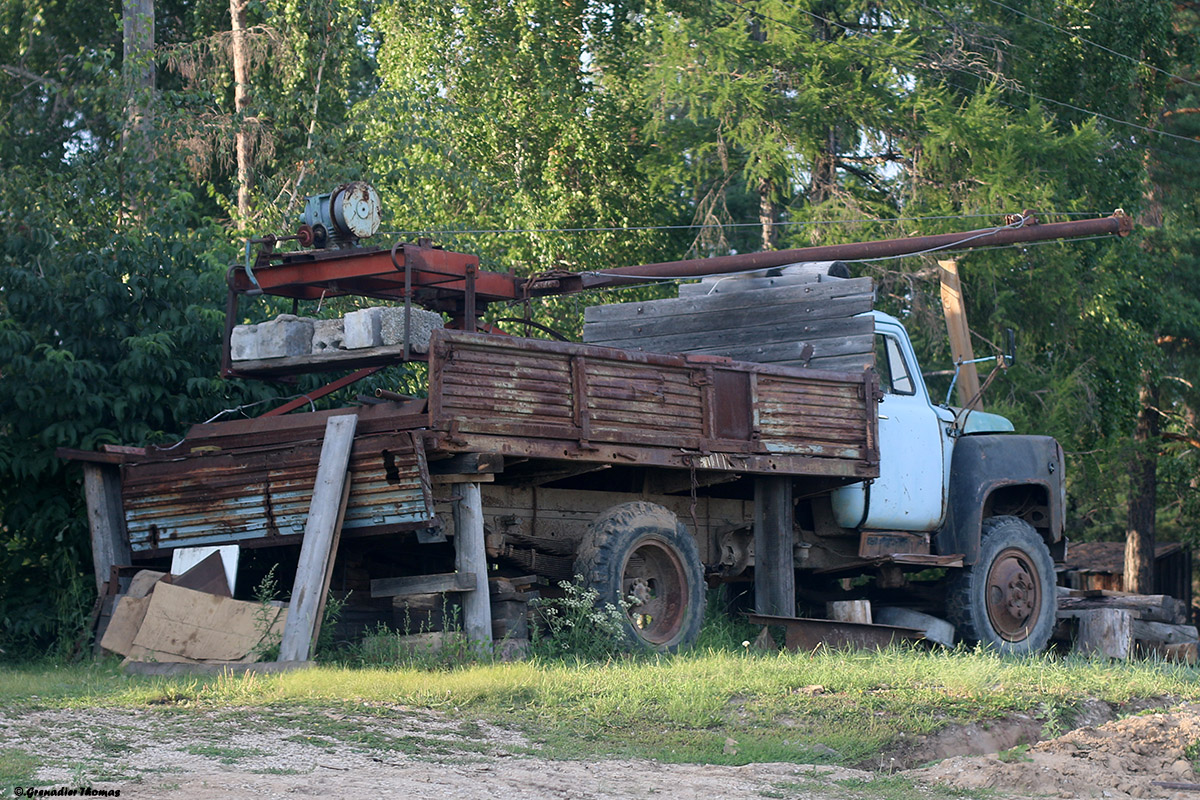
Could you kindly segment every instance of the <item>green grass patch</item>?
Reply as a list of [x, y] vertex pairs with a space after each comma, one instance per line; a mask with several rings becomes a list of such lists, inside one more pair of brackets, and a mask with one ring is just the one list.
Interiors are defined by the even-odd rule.
[[[1048, 656], [1006, 660], [984, 652], [892, 649], [881, 652], [760, 653], [709, 649], [671, 656], [591, 662], [536, 661], [505, 664], [493, 663], [442, 670], [328, 667], [275, 675], [151, 678], [123, 676], [107, 665], [45, 669], [0, 669], [0, 709], [40, 707], [154, 707], [188, 725], [197, 711], [231, 713], [256, 708], [270, 723], [322, 741], [425, 755], [449, 748], [431, 738], [382, 732], [386, 726], [360, 726], [352, 716], [435, 712], [463, 725], [452, 751], [462, 753], [473, 748], [478, 718], [522, 731], [548, 757], [614, 756], [656, 758], [664, 761], [739, 764], [766, 761], [871, 765], [873, 756], [889, 748], [899, 734], [927, 734], [949, 723], [984, 722], [1014, 713], [1032, 714], [1053, 727], [1070, 728], [1080, 703], [1089, 696], [1115, 704], [1147, 697], [1200, 698], [1200, 670], [1157, 662], [1110, 663]], [[345, 720], [324, 712], [331, 709], [350, 715]]]
[[247, 758], [264, 755], [263, 751], [253, 748], [247, 748], [209, 744], [186, 745], [183, 749], [186, 753], [217, 759], [221, 764], [234, 764]]
[[33, 783], [36, 772], [42, 763], [36, 756], [17, 748], [0, 748], [0, 787], [28, 786]]

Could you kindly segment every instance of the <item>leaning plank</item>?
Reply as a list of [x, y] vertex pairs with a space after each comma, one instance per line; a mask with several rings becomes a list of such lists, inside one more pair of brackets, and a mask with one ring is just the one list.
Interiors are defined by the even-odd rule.
[[120, 468], [115, 465], [83, 462], [84, 491], [90, 529], [96, 585], [98, 592], [109, 577], [112, 566], [130, 564], [132, 557], [122, 509]]
[[333, 557], [332, 548], [336, 525], [341, 512], [350, 455], [357, 423], [357, 415], [347, 414], [328, 419], [309, 511], [287, 620], [280, 648], [280, 659], [286, 661], [303, 661], [309, 658], [329, 560]]
[[459, 592], [474, 591], [476, 587], [476, 575], [456, 572], [430, 575], [377, 579], [371, 581], [371, 597], [376, 598], [440, 593], [445, 592]]
[[100, 642], [100, 646], [104, 649], [125, 656], [129, 654], [133, 646], [134, 640], [144, 620], [150, 601], [149, 596], [135, 597], [123, 595], [118, 597], [116, 607]]

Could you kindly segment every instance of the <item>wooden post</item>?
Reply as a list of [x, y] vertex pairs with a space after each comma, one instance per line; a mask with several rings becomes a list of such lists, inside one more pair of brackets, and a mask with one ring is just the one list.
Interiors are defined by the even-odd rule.
[[455, 532], [456, 570], [460, 573], [473, 575], [473, 591], [462, 592], [464, 632], [470, 642], [490, 644], [492, 627], [480, 483], [476, 482], [456, 483], [453, 495], [453, 519]]
[[306, 523], [297, 572], [280, 648], [280, 661], [306, 661], [310, 656], [318, 613], [320, 607], [337, 525], [342, 513], [348, 467], [357, 421], [357, 415], [347, 414], [328, 418], [311, 502]]
[[796, 612], [793, 543], [793, 510], [791, 477], [764, 476], [755, 478], [754, 488], [755, 598], [756, 613], [765, 615], [794, 617]]
[[85, 498], [88, 512], [96, 585], [99, 592], [110, 576], [113, 565], [130, 565], [132, 558], [131, 549], [127, 535], [120, 489], [120, 476], [119, 467], [115, 465], [83, 462], [83, 469]]
[[1075, 648], [1080, 652], [1124, 660], [1130, 656], [1133, 639], [1133, 613], [1123, 609], [1098, 609], [1081, 612], [1079, 618], [1079, 628]]
[[[964, 301], [956, 260], [938, 260], [941, 283], [941, 296], [951, 349], [952, 357], [955, 363], [974, 359]], [[960, 407], [982, 410], [981, 399], [968, 406], [969, 402], [979, 394], [980, 386], [976, 365], [963, 363], [960, 369], [957, 382], [957, 390]]]

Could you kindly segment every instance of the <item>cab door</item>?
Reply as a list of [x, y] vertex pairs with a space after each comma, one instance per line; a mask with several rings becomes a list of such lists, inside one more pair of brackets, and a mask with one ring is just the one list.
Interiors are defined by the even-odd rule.
[[910, 531], [933, 531], [941, 525], [946, 511], [946, 492], [951, 441], [946, 432], [946, 424], [930, 401], [906, 332], [896, 320], [874, 311], [876, 319], [876, 367], [884, 397], [879, 407], [880, 476], [871, 483], [861, 483], [839, 488], [833, 492], [833, 505], [836, 521], [841, 527]]

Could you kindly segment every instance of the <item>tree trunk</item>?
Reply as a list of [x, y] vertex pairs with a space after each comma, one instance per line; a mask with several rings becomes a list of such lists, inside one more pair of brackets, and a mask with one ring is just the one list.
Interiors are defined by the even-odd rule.
[[154, 57], [155, 33], [155, 8], [153, 0], [124, 0], [122, 5], [123, 23], [123, 77], [126, 96], [125, 123], [122, 133], [122, 147], [128, 147], [133, 138], [137, 137], [142, 145], [147, 144], [144, 136], [151, 124], [151, 107], [155, 85], [156, 69]]
[[247, 34], [247, 10], [249, 0], [230, 0], [231, 28], [231, 53], [235, 86], [234, 96], [236, 125], [235, 142], [238, 190], [237, 201], [238, 217], [237, 224], [239, 229], [244, 229], [248, 222], [253, 175], [253, 157], [251, 137], [245, 118], [249, 102], [250, 45]]
[[836, 161], [838, 150], [837, 132], [831, 127], [827, 133], [825, 146], [820, 149], [813, 163], [811, 174], [811, 181], [808, 194], [810, 203], [816, 205], [824, 202], [832, 197], [836, 186]]
[[773, 198], [774, 190], [774, 182], [768, 179], [762, 179], [759, 183], [758, 190], [760, 203], [759, 214], [759, 220], [761, 225], [762, 245], [762, 251], [772, 251], [778, 249], [778, 207]]
[[1124, 591], [1146, 594], [1154, 594], [1155, 519], [1157, 500], [1157, 450], [1159, 434], [1158, 388], [1147, 383], [1140, 390], [1141, 408], [1134, 437], [1135, 452], [1131, 469], [1130, 499], [1128, 508], [1124, 574]]

